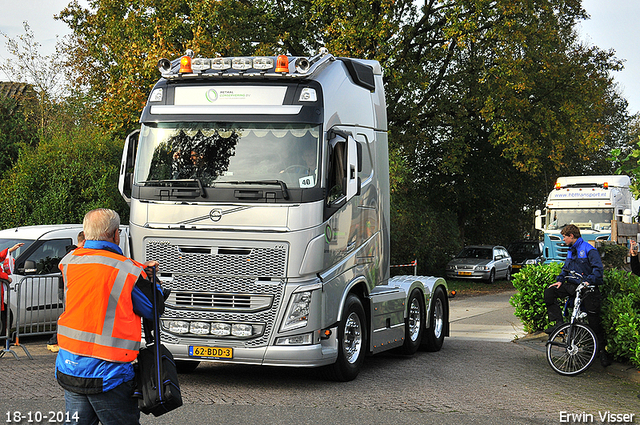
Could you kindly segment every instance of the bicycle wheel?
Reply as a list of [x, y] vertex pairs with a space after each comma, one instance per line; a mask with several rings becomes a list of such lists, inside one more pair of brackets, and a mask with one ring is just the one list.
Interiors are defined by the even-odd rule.
[[561, 375], [570, 376], [577, 375], [587, 370], [591, 365], [597, 354], [597, 340], [595, 335], [589, 327], [581, 324], [566, 324], [554, 332], [547, 343], [546, 350], [547, 360], [552, 369]]

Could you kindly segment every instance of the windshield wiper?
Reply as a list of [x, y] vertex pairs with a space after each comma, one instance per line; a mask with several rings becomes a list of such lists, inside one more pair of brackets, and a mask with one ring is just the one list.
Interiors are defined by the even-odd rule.
[[282, 191], [282, 195], [284, 199], [288, 200], [289, 196], [288, 189], [285, 182], [281, 180], [259, 180], [255, 181], [231, 181], [217, 182], [222, 183], [238, 185], [279, 185]]
[[148, 180], [140, 182], [146, 185], [152, 185], [156, 184], [161, 185], [170, 185], [182, 183], [196, 183], [198, 187], [200, 196], [204, 198], [206, 197], [206, 193], [203, 186], [201, 180], [197, 178], [191, 179], [179, 179], [157, 180]]

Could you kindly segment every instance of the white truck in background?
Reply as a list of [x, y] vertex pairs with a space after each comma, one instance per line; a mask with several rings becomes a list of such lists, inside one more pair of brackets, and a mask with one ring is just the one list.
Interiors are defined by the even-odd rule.
[[564, 262], [569, 248], [564, 244], [561, 231], [567, 224], [574, 224], [580, 229], [582, 238], [595, 246], [596, 242], [610, 240], [612, 220], [628, 223], [632, 221], [632, 214], [633, 196], [629, 188], [630, 178], [624, 175], [599, 175], [595, 176], [581, 176], [559, 177], [554, 188], [548, 196], [544, 211], [536, 210], [535, 228], [543, 232], [544, 236], [544, 249], [543, 254], [547, 262]]
[[131, 256], [138, 261], [159, 260], [159, 280], [172, 291], [161, 319], [162, 337], [183, 371], [194, 370], [201, 361], [301, 367], [326, 366], [329, 378], [344, 381], [355, 379], [366, 355], [396, 348], [410, 355], [421, 346], [438, 351], [449, 332], [447, 284], [439, 277], [401, 276], [390, 278], [389, 187], [386, 107], [380, 63], [373, 61], [334, 57], [324, 49], [314, 57], [270, 57], [194, 58], [192, 52], [172, 62], [162, 58], [158, 65], [162, 77], [156, 84], [141, 115], [141, 129], [127, 137], [120, 172], [120, 191], [130, 205]]
[[[58, 265], [60, 261], [70, 249], [76, 246], [78, 234], [83, 230], [82, 224], [58, 224], [54, 225], [42, 225], [24, 226], [0, 230], [0, 251], [20, 243], [24, 244], [11, 254], [14, 262], [10, 286], [11, 294], [5, 293], [4, 303], [8, 313], [5, 320], [3, 311], [3, 321], [0, 338], [5, 335], [4, 325], [11, 323], [10, 329], [14, 329], [19, 319], [21, 334], [51, 334], [55, 332], [57, 320], [63, 309], [63, 302], [59, 295], [59, 288], [62, 278]], [[127, 226], [121, 226], [122, 236], [120, 245], [125, 255], [129, 256]], [[11, 300], [7, 308], [7, 299]]]

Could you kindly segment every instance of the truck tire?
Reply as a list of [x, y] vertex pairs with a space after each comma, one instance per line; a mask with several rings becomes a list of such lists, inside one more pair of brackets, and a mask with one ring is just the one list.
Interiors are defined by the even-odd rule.
[[438, 351], [442, 348], [445, 336], [445, 328], [448, 315], [446, 299], [443, 291], [441, 287], [437, 287], [434, 293], [431, 305], [431, 311], [429, 312], [431, 321], [430, 326], [426, 331], [424, 340], [423, 348], [427, 351], [433, 352]]
[[408, 312], [407, 319], [405, 319], [405, 339], [402, 347], [401, 348], [401, 353], [407, 355], [412, 355], [417, 351], [421, 344], [425, 327], [425, 306], [424, 297], [419, 289], [414, 289], [411, 293], [407, 303]]
[[356, 378], [362, 366], [365, 356], [367, 344], [367, 336], [366, 317], [361, 300], [355, 294], [349, 294], [345, 302], [343, 314], [338, 327], [338, 356], [335, 363], [327, 367], [327, 374], [330, 379], [337, 381], [345, 382], [350, 381]]

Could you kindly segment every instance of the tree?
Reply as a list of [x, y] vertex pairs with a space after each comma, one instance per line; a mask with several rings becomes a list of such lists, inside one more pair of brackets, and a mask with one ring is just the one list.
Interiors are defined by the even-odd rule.
[[[607, 159], [612, 162], [616, 169], [616, 173], [627, 174], [631, 177], [631, 189], [636, 199], [640, 199], [640, 114], [636, 114], [629, 119], [628, 131], [624, 136], [628, 142], [624, 145], [611, 149], [610, 155]], [[639, 211], [634, 211], [634, 214], [638, 215]]]
[[[24, 104], [28, 104], [27, 98], [20, 98], [27, 90], [18, 89], [19, 93], [17, 97], [11, 96], [2, 89], [0, 95], [0, 177], [15, 164], [18, 158], [20, 150], [28, 146], [36, 145], [37, 137], [37, 133], [33, 120], [29, 120], [28, 107]], [[10, 86], [17, 86], [23, 88], [27, 85], [14, 84]], [[5, 88], [9, 83], [2, 83], [0, 87]]]
[[99, 207], [110, 208], [119, 212], [125, 223], [128, 219], [128, 208], [118, 193], [117, 184], [119, 165], [123, 145], [122, 141], [113, 141], [98, 128], [94, 127], [77, 128], [71, 133], [61, 129], [52, 129], [51, 136], [41, 140], [38, 146], [26, 149], [22, 152], [16, 165], [6, 175], [2, 183], [4, 197], [3, 204], [3, 213], [0, 217], [1, 228], [38, 224], [81, 223], [85, 213], [90, 210]]
[[377, 59], [384, 67], [391, 154], [408, 174], [400, 180], [392, 173], [393, 203], [413, 211], [423, 210], [433, 221], [420, 214], [396, 214], [397, 224], [420, 230], [419, 240], [428, 240], [444, 217], [458, 235], [448, 248], [468, 242], [506, 242], [529, 231], [535, 210], [559, 174], [582, 173], [586, 167], [606, 168], [605, 153], [619, 142], [627, 108], [616, 93], [611, 74], [622, 66], [612, 53], [579, 44], [575, 31], [576, 22], [587, 18], [579, 0], [532, 0], [524, 3], [510, 0], [427, 0], [421, 4], [407, 0], [374, 0], [366, 2], [351, 0], [221, 0], [217, 1], [91, 0], [86, 10], [74, 2], [59, 15], [74, 30], [69, 48], [78, 64], [78, 81], [89, 88], [101, 124], [122, 134], [131, 129], [157, 76], [156, 64], [158, 57], [177, 58], [189, 47], [202, 56], [233, 56], [286, 53], [307, 56], [323, 45], [334, 55]]
[[503, 242], [515, 236], [509, 229], [517, 225], [519, 235], [532, 226], [520, 227], [533, 219], [532, 211], [540, 204], [558, 174], [570, 174], [604, 157], [604, 142], [611, 131], [612, 116], [625, 114], [624, 108], [616, 107], [614, 88], [610, 73], [621, 66], [611, 53], [583, 47], [577, 41], [573, 26], [586, 16], [578, 1], [538, 1], [524, 2], [498, 1], [427, 2], [415, 18], [405, 20], [413, 25], [400, 33], [410, 35], [402, 40], [392, 58], [392, 71], [388, 81], [390, 126], [396, 138], [393, 145], [406, 160], [430, 205], [456, 215], [462, 240], [473, 242]]
[[274, 53], [273, 47], [280, 42], [279, 34], [269, 31], [273, 26], [267, 23], [271, 16], [260, 7], [260, 1], [254, 6], [251, 1], [217, 0], [190, 1], [178, 0], [169, 2], [162, 0], [90, 0], [89, 9], [85, 9], [75, 0], [57, 16], [73, 30], [73, 36], [66, 44], [66, 49], [71, 53], [68, 67], [75, 69], [74, 80], [77, 85], [88, 88], [88, 94], [96, 110], [96, 121], [102, 126], [122, 136], [133, 129], [153, 85], [159, 77], [157, 63], [160, 58], [175, 59], [191, 49], [200, 54], [244, 55]]
[[10, 38], [5, 33], [0, 33], [5, 37], [7, 50], [13, 57], [0, 64], [0, 69], [9, 81], [27, 83], [31, 85], [37, 94], [38, 100], [38, 128], [42, 132], [51, 120], [57, 104], [63, 99], [66, 90], [64, 69], [62, 59], [63, 55], [58, 44], [55, 54], [43, 56], [39, 53], [40, 44], [35, 41], [34, 35], [28, 23], [24, 21], [23, 25], [25, 33], [14, 38]]

